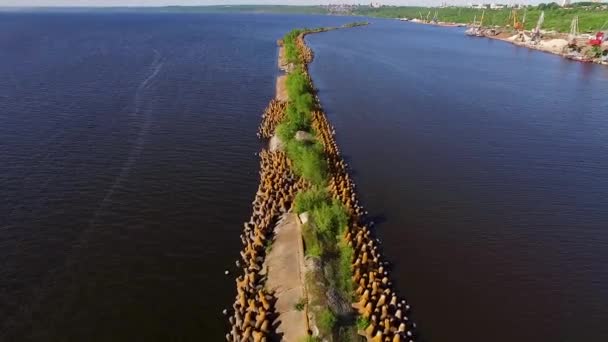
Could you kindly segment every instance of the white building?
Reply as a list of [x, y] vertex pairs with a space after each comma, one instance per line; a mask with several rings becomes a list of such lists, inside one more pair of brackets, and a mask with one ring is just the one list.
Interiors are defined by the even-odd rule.
[[490, 9], [502, 9], [506, 7], [506, 5], [500, 4], [491, 3], [490, 5]]
[[371, 4], [370, 2], [370, 7], [373, 8], [381, 8], [382, 6], [383, 5], [379, 2], [372, 2]]

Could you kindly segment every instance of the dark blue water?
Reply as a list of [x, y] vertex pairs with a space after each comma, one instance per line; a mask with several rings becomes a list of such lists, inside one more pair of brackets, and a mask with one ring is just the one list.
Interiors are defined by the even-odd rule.
[[551, 55], [492, 40], [465, 37], [462, 31], [393, 21], [376, 21], [371, 27], [329, 32], [307, 38], [316, 55], [310, 70], [322, 102], [338, 133], [337, 139], [354, 172], [361, 197], [378, 223], [378, 235], [383, 239], [385, 252], [394, 265], [393, 274], [401, 291], [413, 304], [415, 317], [426, 340], [437, 341], [608, 341], [608, 180], [608, 67], [573, 62]]
[[0, 257], [0, 341], [223, 341], [225, 319], [220, 312], [232, 302], [234, 288], [232, 276], [224, 276], [224, 269], [232, 269], [240, 248], [239, 236], [244, 220], [248, 220], [258, 179], [258, 141], [255, 135], [261, 112], [274, 94], [276, 70], [276, 40], [293, 27], [331, 25], [349, 22], [348, 18], [254, 15], [91, 14], [1, 14], [0, 19]]
[[[276, 40], [292, 27], [337, 25], [353, 19], [338, 17], [257, 15], [117, 14], [0, 14], [0, 309], [0, 341], [222, 341], [226, 321], [220, 311], [231, 303], [234, 289], [232, 276], [223, 276], [237, 257], [242, 222], [248, 219], [257, 182], [259, 142], [255, 136], [260, 114], [273, 94], [276, 71]], [[338, 141], [350, 162], [363, 200], [379, 223], [378, 229], [400, 290], [412, 303], [424, 337], [429, 340], [506, 341], [602, 341], [607, 338], [608, 276], [608, 199], [607, 103], [608, 68], [576, 63], [495, 41], [464, 38], [460, 31], [378, 20], [371, 27], [325, 33], [308, 38], [317, 56], [311, 70], [322, 101], [338, 131]]]

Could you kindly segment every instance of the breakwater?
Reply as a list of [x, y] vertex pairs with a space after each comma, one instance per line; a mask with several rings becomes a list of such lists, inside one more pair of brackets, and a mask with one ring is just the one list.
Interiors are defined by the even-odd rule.
[[[334, 27], [310, 30], [293, 30], [280, 43], [288, 74], [286, 82], [288, 101], [272, 100], [262, 116], [258, 137], [279, 140], [279, 144], [261, 152], [260, 188], [253, 203], [254, 215], [245, 225], [241, 238], [245, 249], [241, 253], [243, 274], [236, 279], [237, 294], [230, 319], [230, 331], [226, 336], [229, 341], [260, 341], [279, 338], [276, 334], [277, 324], [273, 293], [264, 287], [266, 272], [263, 268], [266, 249], [272, 242], [273, 227], [285, 212], [292, 211], [300, 215], [307, 268], [306, 297], [302, 304], [308, 314], [310, 339], [353, 338], [355, 334], [364, 335], [369, 341], [412, 341], [416, 339], [415, 324], [409, 318], [410, 306], [393, 291], [387, 263], [382, 256], [378, 242], [373, 236], [365, 210], [358, 200], [354, 184], [334, 137], [335, 131], [322, 110], [308, 71], [308, 64], [313, 60], [313, 53], [304, 40], [307, 34], [328, 31]], [[344, 27], [355, 27], [363, 24], [359, 24]]]
[[270, 152], [263, 149], [260, 153], [260, 184], [253, 203], [253, 213], [249, 221], [245, 223], [243, 233], [240, 237], [244, 247], [240, 254], [240, 259], [237, 263], [243, 270], [243, 274], [236, 277], [236, 286], [237, 294], [233, 307], [234, 313], [229, 319], [231, 329], [226, 338], [230, 341], [263, 341], [273, 333], [272, 324], [275, 317], [274, 308], [275, 297], [264, 288], [265, 277], [261, 274], [267, 247], [271, 242], [272, 234], [272, 229], [279, 219], [281, 215], [289, 210], [294, 197], [298, 190], [303, 188], [303, 182], [297, 179], [291, 170], [285, 153], [278, 151]]

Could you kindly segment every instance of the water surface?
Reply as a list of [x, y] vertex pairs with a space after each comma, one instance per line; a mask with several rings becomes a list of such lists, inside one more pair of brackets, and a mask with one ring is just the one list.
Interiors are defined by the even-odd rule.
[[0, 341], [221, 341], [226, 330], [222, 309], [231, 305], [234, 293], [233, 276], [224, 276], [224, 269], [232, 269], [239, 252], [242, 223], [249, 218], [259, 175], [257, 128], [262, 111], [274, 94], [276, 70], [276, 40], [295, 26], [339, 25], [349, 18], [265, 15], [115, 14], [24, 14], [0, 14], [0, 189]]
[[[293, 27], [339, 25], [353, 18], [279, 15], [97, 14], [1, 14], [0, 20], [0, 189], [0, 341], [220, 341], [226, 329], [221, 310], [230, 305], [234, 293], [233, 276], [224, 276], [224, 269], [234, 270], [242, 224], [249, 216], [258, 178], [259, 142], [255, 135], [262, 110], [274, 94], [276, 70], [276, 40]], [[308, 38], [317, 56], [311, 70], [322, 101], [338, 132], [338, 140], [351, 165], [362, 198], [375, 219], [399, 289], [414, 306], [416, 318], [426, 339], [483, 341], [600, 340], [606, 339], [608, 239], [603, 229], [607, 220], [608, 161], [606, 143], [608, 103], [600, 90], [608, 87], [608, 69], [576, 63], [494, 41], [464, 38], [459, 31], [377, 20], [369, 27], [325, 33]]]

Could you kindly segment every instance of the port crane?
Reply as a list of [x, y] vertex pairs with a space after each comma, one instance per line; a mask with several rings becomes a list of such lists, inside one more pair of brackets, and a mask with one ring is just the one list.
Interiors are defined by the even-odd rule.
[[540, 17], [539, 18], [537, 22], [537, 24], [532, 33], [531, 42], [535, 45], [539, 43], [540, 41], [541, 35], [540, 31], [543, 23], [544, 23], [544, 11], [541, 11]]
[[606, 26], [608, 24], [608, 20], [604, 24], [596, 34], [594, 38], [593, 36], [589, 41], [589, 45], [594, 46], [601, 46], [603, 42], [607, 39], [608, 39], [608, 31], [603, 31], [603, 30]]
[[574, 17], [571, 22], [570, 28], [570, 32], [568, 36], [568, 41], [569, 45], [575, 46], [576, 44], [576, 39], [578, 35], [579, 29], [579, 20], [578, 16], [574, 16]]
[[439, 23], [438, 22], [438, 13], [436, 10], [435, 12], [431, 22], [435, 24]]
[[[514, 29], [519, 31], [523, 29], [523, 22], [518, 21], [518, 17], [517, 10], [513, 9], [510, 13], [508, 18], [507, 19], [507, 26], [509, 26], [512, 20]], [[524, 15], [523, 19], [525, 22], [525, 12]]]
[[595, 37], [589, 40], [589, 44], [592, 46], [601, 46], [605, 38], [605, 33], [601, 31], [598, 31], [595, 36]]
[[477, 16], [475, 16], [472, 24], [469, 29], [468, 28], [465, 32], [466, 35], [473, 36], [482, 37], [483, 35], [482, 27], [485, 11], [483, 11], [482, 14], [480, 21], [477, 24], [476, 17]]

